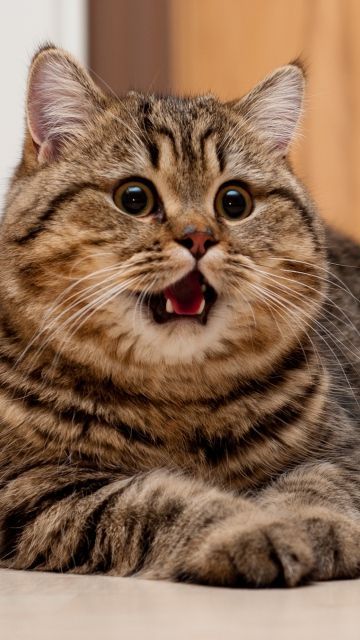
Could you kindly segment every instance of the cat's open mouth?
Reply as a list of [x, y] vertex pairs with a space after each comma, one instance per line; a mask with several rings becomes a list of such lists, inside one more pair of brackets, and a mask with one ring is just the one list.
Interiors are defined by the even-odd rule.
[[217, 295], [213, 287], [207, 282], [202, 274], [198, 270], [194, 270], [180, 280], [176, 282], [159, 294], [153, 294], [147, 298], [148, 306], [151, 310], [155, 321], [161, 324], [173, 320], [183, 318], [196, 320], [202, 324], [206, 324], [210, 308], [211, 308], [217, 299]]

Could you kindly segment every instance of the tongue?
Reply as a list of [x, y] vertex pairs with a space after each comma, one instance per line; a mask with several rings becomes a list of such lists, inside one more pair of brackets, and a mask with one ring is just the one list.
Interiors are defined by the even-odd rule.
[[200, 273], [197, 271], [192, 271], [191, 273], [173, 285], [164, 290], [165, 297], [171, 301], [174, 309], [175, 313], [183, 315], [196, 315], [198, 312], [203, 299], [203, 293], [201, 288]]

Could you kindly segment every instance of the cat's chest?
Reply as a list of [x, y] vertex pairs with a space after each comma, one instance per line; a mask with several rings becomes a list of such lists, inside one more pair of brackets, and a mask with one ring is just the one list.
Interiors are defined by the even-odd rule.
[[262, 481], [268, 470], [276, 447], [258, 438], [256, 430], [252, 433], [252, 427], [259, 412], [259, 405], [240, 397], [219, 401], [202, 397], [182, 402], [168, 402], [164, 399], [152, 400], [137, 397], [119, 400], [118, 395], [110, 405], [98, 402], [96, 416], [88, 420], [77, 446], [83, 457], [94, 457], [102, 465], [116, 466], [128, 472], [145, 471], [161, 467], [176, 468], [220, 485], [244, 489]]
[[112, 468], [125, 473], [135, 473], [164, 467], [181, 470], [219, 484], [243, 488], [251, 486], [282, 467], [287, 456], [283, 442], [273, 437], [276, 424], [284, 425], [284, 415], [274, 422], [280, 406], [288, 406], [283, 390], [276, 392], [273, 385], [234, 383], [230, 385], [220, 384], [199, 384], [195, 377], [191, 380], [156, 381], [156, 372], [152, 378], [152, 388], [145, 381], [133, 386], [116, 384], [112, 378], [98, 383], [88, 376], [60, 377], [56, 380], [32, 380], [31, 392], [11, 397], [11, 423], [22, 438], [35, 447], [41, 459], [70, 460], [101, 468]]

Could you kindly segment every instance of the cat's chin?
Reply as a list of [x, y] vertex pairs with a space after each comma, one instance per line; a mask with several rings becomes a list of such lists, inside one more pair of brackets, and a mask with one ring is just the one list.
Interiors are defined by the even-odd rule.
[[200, 322], [192, 316], [184, 317], [179, 316], [171, 321], [159, 323], [154, 320], [152, 313], [145, 304], [139, 306], [133, 296], [123, 295], [121, 300], [113, 304], [108, 317], [106, 333], [112, 345], [116, 345], [117, 358], [121, 359], [131, 351], [134, 361], [141, 363], [147, 363], [152, 366], [156, 363], [166, 363], [170, 364], [200, 362], [209, 354], [223, 354], [226, 350], [226, 339], [235, 339], [239, 330], [239, 322], [234, 323], [234, 311], [228, 303], [219, 296], [208, 313], [206, 324]]

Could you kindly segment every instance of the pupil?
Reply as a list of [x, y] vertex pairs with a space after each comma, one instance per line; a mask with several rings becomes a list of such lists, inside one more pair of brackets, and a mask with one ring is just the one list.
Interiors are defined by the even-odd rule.
[[147, 195], [143, 188], [139, 186], [129, 186], [124, 192], [121, 199], [123, 207], [127, 211], [131, 213], [138, 213], [142, 212], [145, 208], [147, 204]]
[[236, 218], [242, 215], [246, 208], [246, 201], [244, 197], [240, 192], [235, 189], [230, 189], [224, 193], [223, 200], [222, 199], [223, 208], [227, 215], [232, 218]]

